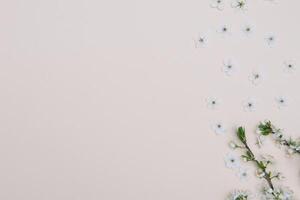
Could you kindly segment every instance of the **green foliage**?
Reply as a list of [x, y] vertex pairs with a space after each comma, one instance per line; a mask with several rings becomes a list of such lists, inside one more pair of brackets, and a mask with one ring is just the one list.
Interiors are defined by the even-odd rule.
[[237, 135], [240, 141], [244, 144], [246, 143], [246, 138], [245, 129], [242, 127], [238, 127], [237, 131]]
[[247, 200], [248, 196], [241, 195], [239, 196], [234, 200]]
[[249, 151], [246, 151], [245, 155], [242, 155], [242, 159], [243, 158], [248, 162], [249, 161], [253, 161], [255, 158], [253, 154]]
[[258, 128], [261, 134], [265, 136], [269, 135], [269, 134], [273, 133], [273, 130], [272, 125], [270, 121], [265, 121], [267, 122], [262, 123], [264, 122], [260, 122], [260, 125], [259, 123]]
[[267, 136], [272, 134], [275, 139], [276, 142], [287, 147], [287, 153], [290, 154], [296, 154], [294, 153], [300, 154], [300, 140], [293, 140], [292, 138], [288, 139], [284, 138], [283, 134], [282, 134], [280, 129], [277, 129], [270, 121], [266, 121], [264, 122], [260, 122], [258, 126], [258, 133], [264, 136]]
[[[281, 200], [285, 199], [289, 200], [293, 199], [293, 192], [287, 188], [276, 187], [273, 183], [273, 179], [281, 180], [284, 178], [280, 172], [273, 172], [269, 169], [269, 165], [273, 164], [273, 157], [269, 155], [262, 156], [259, 160], [255, 155], [249, 146], [246, 137], [246, 132], [244, 127], [241, 126], [237, 128], [236, 134], [241, 144], [236, 143], [232, 140], [230, 143], [231, 148], [236, 149], [240, 149], [244, 151], [241, 157], [248, 162], [252, 162], [256, 167], [256, 173], [257, 177], [266, 180], [267, 185], [264, 189], [263, 195], [266, 199]], [[286, 139], [283, 136], [280, 129], [277, 129], [270, 121], [261, 122], [258, 126], [258, 133], [264, 136], [272, 135], [275, 140], [281, 145], [286, 146], [289, 154], [300, 153], [300, 140]], [[234, 200], [243, 200], [248, 199], [248, 196], [244, 196], [243, 194], [234, 195]]]

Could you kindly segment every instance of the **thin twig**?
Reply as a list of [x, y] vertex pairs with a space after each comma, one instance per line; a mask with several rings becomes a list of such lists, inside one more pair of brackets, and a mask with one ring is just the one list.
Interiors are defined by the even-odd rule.
[[271, 178], [268, 174], [266, 170], [266, 168], [261, 168], [259, 162], [256, 158], [254, 154], [248, 145], [247, 142], [243, 142], [243, 145], [244, 143], [246, 149], [248, 150], [251, 155], [252, 155], [253, 159], [252, 161], [256, 163], [257, 166], [261, 169], [262, 169], [262, 171], [264, 174], [263, 178], [266, 180], [269, 186], [272, 190], [274, 190], [274, 186], [272, 182]]

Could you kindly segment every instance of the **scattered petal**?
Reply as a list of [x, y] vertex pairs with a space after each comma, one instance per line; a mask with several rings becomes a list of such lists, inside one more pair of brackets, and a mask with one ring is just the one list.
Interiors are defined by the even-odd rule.
[[221, 11], [222, 10], [224, 9], [224, 0], [211, 0], [211, 2], [210, 6], [213, 8], [215, 8]]
[[249, 176], [248, 169], [243, 168], [239, 168], [238, 173], [237, 174], [241, 181], [246, 181], [247, 180]]
[[225, 163], [226, 167], [227, 167], [231, 169], [238, 169], [240, 167], [240, 163], [238, 157], [233, 154], [227, 154], [225, 158]]
[[224, 135], [226, 132], [226, 128], [223, 124], [222, 122], [218, 122], [213, 124], [212, 125], [212, 130], [218, 135]]
[[249, 77], [249, 79], [252, 83], [252, 84], [256, 86], [260, 84], [262, 82], [263, 78], [263, 74], [262, 72], [257, 70], [253, 70]]
[[199, 34], [194, 40], [196, 49], [197, 48], [204, 47], [206, 46], [208, 41], [207, 36], [203, 34]]
[[296, 66], [294, 62], [290, 60], [288, 60], [284, 62], [284, 72], [291, 73], [292, 73], [296, 70]]
[[217, 32], [223, 36], [226, 36], [231, 34], [230, 31], [230, 30], [229, 26], [225, 25], [221, 25], [217, 30]]
[[269, 34], [268, 37], [267, 35], [265, 39], [268, 45], [268, 46], [273, 47], [276, 41], [276, 38], [274, 34]]
[[232, 7], [238, 10], [240, 10], [244, 11], [248, 9], [247, 2], [246, 0], [233, 0], [231, 4]]
[[245, 36], [249, 36], [253, 34], [254, 28], [252, 25], [248, 24], [244, 25], [242, 28], [242, 32], [243, 32]]
[[207, 107], [211, 109], [216, 109], [219, 105], [220, 103], [218, 99], [214, 98], [208, 98], [207, 100], [206, 98]]
[[256, 107], [256, 100], [255, 100], [252, 98], [248, 98], [244, 103], [244, 110], [248, 112], [252, 112], [255, 111]]
[[282, 108], [287, 106], [288, 102], [287, 98], [286, 98], [282, 96], [278, 96], [280, 97], [276, 97], [275, 100], [278, 107], [278, 108]]
[[234, 72], [235, 74], [236, 68], [237, 70], [237, 66], [236, 62], [231, 59], [226, 59], [228, 60], [224, 60], [223, 63], [222, 70], [227, 76], [231, 76]]

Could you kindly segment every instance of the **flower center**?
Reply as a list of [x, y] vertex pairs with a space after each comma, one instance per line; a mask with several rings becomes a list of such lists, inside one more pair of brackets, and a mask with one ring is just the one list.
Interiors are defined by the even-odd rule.
[[245, 5], [245, 2], [241, 1], [238, 2], [238, 7], [241, 8]]

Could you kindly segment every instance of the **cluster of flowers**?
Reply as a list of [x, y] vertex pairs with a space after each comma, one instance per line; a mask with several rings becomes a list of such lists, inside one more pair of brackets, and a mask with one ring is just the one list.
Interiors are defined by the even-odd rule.
[[[226, 76], [233, 76], [238, 70], [240, 66], [236, 60], [231, 58], [227, 58], [220, 62], [221, 70]], [[256, 86], [260, 85], [266, 78], [264, 71], [262, 67], [252, 70], [248, 77], [249, 82]], [[297, 68], [296, 62], [291, 59], [284, 60], [281, 65], [283, 73], [292, 74]], [[249, 111], [251, 112], [256, 110], [257, 105], [257, 101], [254, 97], [249, 97], [244, 101], [243, 106], [245, 111]], [[278, 108], [282, 108], [287, 106], [290, 99], [285, 96], [279, 95], [274, 98], [274, 100]], [[201, 34], [194, 40], [196, 48], [206, 46], [208, 42], [208, 36], [205, 34]], [[207, 106], [212, 109], [217, 108], [221, 101], [215, 97], [207, 98]], [[226, 25], [221, 25], [217, 30], [217, 32], [223, 35], [229, 35], [231, 31], [230, 27]], [[265, 38], [268, 45], [272, 47], [276, 40], [275, 34], [270, 34]], [[249, 25], [245, 25], [242, 30], [248, 37], [253, 31], [253, 26]]]
[[[248, 6], [247, 0], [233, 0], [231, 3], [231, 7], [239, 10], [243, 10], [243, 11], [247, 10]], [[215, 8], [221, 11], [224, 9], [225, 5], [225, 1], [223, 0], [212, 0], [210, 6], [213, 8]]]
[[231, 169], [235, 171], [236, 175], [238, 176], [241, 181], [246, 181], [248, 178], [249, 174], [248, 172], [249, 170], [243, 166], [240, 162], [239, 157], [238, 158], [235, 154], [229, 153], [225, 156], [225, 163], [226, 167]]
[[[248, 4], [247, 0], [235, 0], [231, 1], [231, 7], [235, 9], [244, 11], [248, 9]], [[225, 0], [212, 0], [210, 5], [212, 8], [216, 8], [216, 9], [221, 11], [224, 10], [225, 6]], [[267, 0], [273, 2], [275, 1], [273, 0]]]
[[296, 140], [291, 138], [287, 139], [284, 136], [281, 129], [276, 128], [270, 121], [266, 120], [265, 120], [258, 125], [257, 131], [256, 131], [258, 135], [257, 138], [257, 143], [261, 146], [265, 140], [265, 137], [270, 135], [271, 136], [273, 137], [276, 143], [280, 146], [285, 146], [286, 148], [287, 155], [300, 154], [300, 139], [296, 139]]
[[[245, 162], [252, 162], [256, 167], [256, 174], [258, 178], [265, 180], [266, 186], [263, 186], [261, 192], [256, 195], [251, 195], [249, 191], [237, 190], [230, 194], [227, 199], [230, 200], [244, 200], [256, 198], [257, 199], [259, 198], [263, 200], [294, 200], [293, 193], [289, 188], [279, 186], [275, 186], [273, 182], [274, 179], [279, 180], [285, 179], [280, 172], [275, 172], [270, 170], [269, 168], [274, 162], [273, 157], [269, 155], [265, 156], [262, 156], [258, 159], [249, 146], [247, 141], [245, 129], [242, 127], [237, 128], [237, 134], [238, 142], [230, 141], [230, 147], [234, 149], [240, 149], [244, 151], [244, 152], [241, 156]], [[259, 129], [263, 134], [267, 135], [268, 132], [270, 132], [270, 126], [265, 126], [265, 123], [264, 126], [259, 125]]]
[[[247, 112], [252, 112], [256, 111], [256, 110], [259, 105], [259, 101], [257, 101], [257, 99], [252, 97], [248, 97], [243, 101], [241, 105], [244, 111]], [[280, 95], [281, 96], [276, 96], [274, 99], [274, 103], [278, 108], [279, 109], [283, 109], [288, 106], [290, 100], [288, 97]], [[208, 97], [210, 98], [206, 98], [206, 104], [209, 109], [213, 110], [217, 110], [222, 103], [222, 102], [219, 98], [213, 97]]]
[[[234, 74], [237, 70], [239, 68], [237, 63], [235, 60], [231, 59], [225, 59], [221, 68], [222, 71], [228, 76], [230, 76]], [[261, 84], [265, 77], [265, 76], [262, 69], [254, 69], [249, 76], [249, 80], [252, 84], [256, 86]], [[290, 73], [294, 72], [296, 70], [296, 66], [294, 61], [292, 60], [287, 60], [282, 63], [283, 72]]]
[[278, 187], [280, 188], [273, 189], [273, 190], [269, 188], [263, 188], [262, 194], [263, 192], [262, 199], [263, 200], [292, 200], [293, 198], [293, 193], [289, 188], [283, 187]]
[[[206, 47], [209, 43], [210, 39], [210, 35], [206, 33], [199, 33], [194, 41], [195, 43], [195, 47], [197, 48], [202, 47]], [[224, 38], [226, 38], [232, 35], [233, 31], [231, 27], [227, 24], [223, 24], [216, 28], [215, 32], [220, 35]], [[254, 33], [254, 27], [252, 24], [246, 23], [241, 28], [241, 32], [242, 32], [244, 36], [249, 37]], [[265, 35], [264, 39], [266, 43], [269, 47], [273, 47], [276, 43], [277, 39], [274, 33], [269, 33]]]
[[[229, 200], [245, 200], [250, 199], [275, 200], [294, 200], [293, 193], [289, 188], [278, 186], [273, 184], [274, 179], [279, 180], [285, 179], [281, 172], [278, 172], [269, 170], [269, 168], [274, 162], [273, 156], [265, 155], [258, 158], [254, 155], [247, 142], [244, 128], [238, 127], [237, 134], [239, 141], [238, 143], [231, 141], [229, 146], [234, 149], [240, 149], [244, 151], [243, 155], [240, 157], [246, 162], [251, 162], [255, 164], [256, 168], [256, 176], [261, 179], [265, 179], [265, 183], [259, 193], [255, 195], [246, 190], [235, 190], [226, 198]], [[272, 135], [277, 143], [281, 146], [286, 146], [288, 155], [300, 153], [300, 140], [286, 139], [279, 129], [275, 128], [268, 120], [260, 123], [256, 132], [259, 134], [257, 144], [262, 145], [267, 135]], [[227, 167], [235, 170], [242, 181], [249, 176], [247, 170], [241, 165], [239, 157], [229, 153], [225, 158], [225, 163]], [[233, 58], [223, 60], [221, 67], [223, 73], [228, 76], [234, 75], [239, 70], [239, 65]], [[249, 76], [249, 81], [256, 86], [261, 84], [265, 78], [263, 71], [260, 69], [255, 69]], [[210, 40], [209, 34], [199, 34], [194, 40], [196, 48], [201, 47], [206, 47]], [[243, 11], [247, 10], [248, 6], [248, 0], [233, 0], [230, 4], [232, 8]], [[233, 33], [231, 26], [224, 24], [217, 28], [215, 32], [225, 38]], [[256, 111], [257, 101], [253, 98], [249, 98], [244, 101], [243, 106], [245, 111]], [[282, 63], [283, 71], [290, 73], [296, 70], [296, 66], [294, 60], [287, 60]], [[218, 135], [226, 133], [227, 129], [221, 121], [216, 123], [212, 124], [212, 130]], [[241, 33], [247, 37], [251, 36], [255, 31], [255, 27], [249, 24], [245, 24], [241, 29]], [[211, 7], [221, 11], [224, 10], [225, 6], [226, 0], [211, 0]], [[215, 109], [220, 105], [221, 101], [215, 97], [206, 99], [207, 106], [211, 109]], [[277, 41], [277, 37], [272, 33], [265, 36], [265, 43], [272, 48]], [[288, 100], [285, 96], [279, 96], [274, 98], [278, 108], [286, 107]], [[267, 0], [273, 2], [275, 0]]]
[[247, 200], [252, 198], [252, 196], [248, 191], [244, 190], [237, 190], [233, 192], [228, 196], [227, 200]]
[[262, 200], [292, 200], [293, 198], [293, 193], [289, 188], [281, 187], [277, 188], [273, 190], [269, 188], [265, 187], [266, 188], [262, 188], [262, 191], [260, 195], [254, 195], [249, 192], [250, 191], [244, 190], [236, 190], [230, 194], [228, 195], [227, 200], [245, 200], [256, 199], [260, 198]]

